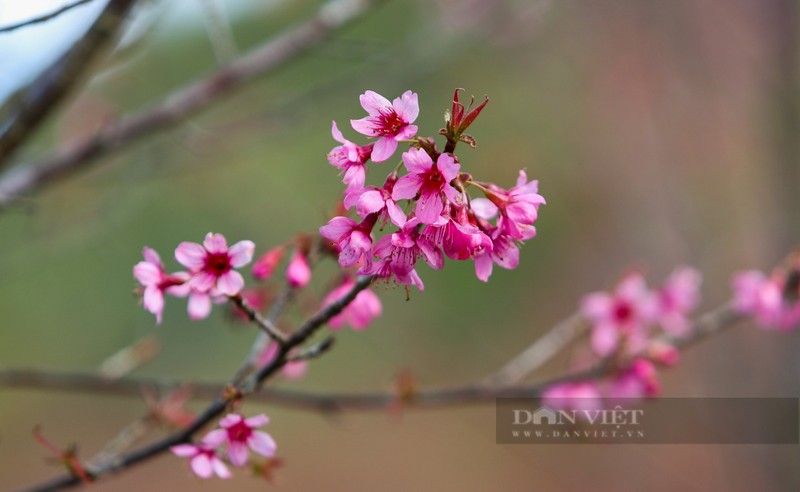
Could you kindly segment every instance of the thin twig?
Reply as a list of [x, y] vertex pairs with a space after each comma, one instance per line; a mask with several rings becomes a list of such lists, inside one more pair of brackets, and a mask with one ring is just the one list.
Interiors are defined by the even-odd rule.
[[116, 34], [130, 9], [138, 0], [109, 0], [103, 10], [89, 29], [64, 55], [41, 74], [20, 96], [9, 103], [9, 117], [0, 124], [0, 169], [8, 165], [14, 152], [29, 138], [44, 120], [78, 82], [91, 63], [95, 56]]
[[0, 176], [0, 209], [10, 205], [25, 195], [70, 174], [88, 167], [102, 157], [119, 150], [145, 136], [159, 132], [181, 123], [260, 75], [280, 67], [328, 39], [333, 33], [384, 0], [337, 0], [325, 4], [312, 18], [263, 44], [215, 72], [176, 91], [161, 101], [128, 117], [110, 121], [94, 137], [59, 149], [52, 155], [36, 162], [17, 167]]
[[249, 318], [249, 320], [257, 324], [268, 337], [280, 344], [285, 344], [286, 340], [285, 335], [279, 331], [272, 320], [264, 317], [247, 303], [240, 295], [228, 297], [232, 304]]
[[0, 33], [10, 32], [22, 28], [37, 24], [46, 22], [59, 16], [64, 13], [82, 5], [89, 3], [94, 0], [78, 0], [71, 3], [66, 4], [58, 9], [49, 13], [20, 22], [1, 27], [0, 28]]

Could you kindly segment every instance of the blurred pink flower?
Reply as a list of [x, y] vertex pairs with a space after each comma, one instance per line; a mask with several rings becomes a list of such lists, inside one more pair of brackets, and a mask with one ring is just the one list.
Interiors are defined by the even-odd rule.
[[143, 288], [143, 304], [146, 310], [156, 316], [157, 324], [161, 324], [164, 305], [164, 293], [179, 297], [185, 297], [189, 292], [190, 288], [186, 283], [190, 277], [187, 272], [179, 272], [172, 274], [166, 274], [161, 259], [157, 252], [148, 247], [143, 247], [143, 255], [145, 260], [136, 264], [133, 269], [133, 275]]
[[[332, 318], [328, 323], [332, 330], [339, 330], [345, 323], [350, 325], [353, 329], [359, 331], [368, 327], [371, 322], [382, 314], [382, 305], [378, 296], [368, 288], [358, 293], [354, 300], [338, 315]], [[326, 307], [341, 298], [351, 290], [355, 284], [354, 280], [348, 277], [337, 287], [332, 290], [323, 300], [322, 306]]]
[[177, 445], [169, 448], [176, 456], [188, 458], [193, 472], [200, 478], [207, 479], [216, 474], [220, 478], [226, 479], [231, 477], [231, 473], [227, 467], [217, 455], [215, 449], [217, 448], [206, 443], [188, 444]]
[[253, 241], [241, 241], [228, 248], [225, 237], [220, 234], [208, 233], [202, 245], [189, 242], [183, 242], [175, 249], [175, 259], [190, 270], [192, 277], [189, 281], [192, 290], [214, 296], [224, 295], [231, 296], [238, 294], [244, 286], [244, 280], [241, 274], [234, 270], [248, 264], [252, 259], [255, 247]]
[[607, 397], [611, 399], [638, 399], [646, 397], [654, 397], [659, 394], [661, 388], [656, 369], [652, 362], [648, 360], [639, 358], [635, 360], [630, 366], [620, 372], [611, 379], [608, 389]]
[[654, 313], [657, 321], [667, 333], [676, 336], [686, 336], [692, 326], [686, 315], [693, 310], [699, 302], [700, 298], [699, 288], [701, 283], [701, 275], [695, 269], [687, 267], [680, 267], [674, 271], [659, 290], [654, 293]]
[[360, 96], [360, 104], [369, 116], [356, 120], [351, 120], [351, 125], [357, 132], [370, 137], [377, 137], [372, 153], [371, 158], [374, 162], [381, 162], [390, 158], [397, 149], [398, 141], [409, 140], [415, 136], [418, 129], [416, 125], [412, 125], [419, 113], [418, 95], [408, 90], [392, 102], [377, 93], [368, 90]]
[[266, 280], [271, 277], [275, 269], [282, 259], [285, 251], [285, 246], [277, 246], [267, 251], [255, 261], [252, 267], [252, 274], [255, 279], [260, 280]]
[[423, 224], [434, 224], [440, 217], [444, 209], [445, 197], [451, 202], [456, 203], [460, 200], [460, 193], [449, 183], [458, 176], [460, 165], [448, 154], [441, 154], [435, 164], [424, 149], [411, 149], [402, 155], [403, 162], [409, 174], [403, 176], [395, 183], [392, 194], [392, 199], [396, 201], [402, 199], [412, 199], [419, 195], [415, 211], [416, 216]]
[[295, 250], [286, 271], [286, 277], [287, 281], [292, 287], [299, 288], [304, 288], [309, 282], [311, 278], [311, 270], [306, 257], [304, 253], [299, 250]]
[[276, 450], [276, 443], [269, 434], [255, 429], [269, 423], [269, 418], [263, 414], [245, 419], [241, 414], [231, 413], [224, 417], [219, 424], [222, 428], [213, 430], [204, 437], [203, 443], [212, 447], [218, 447], [225, 443], [227, 444], [227, 451], [230, 462], [237, 467], [242, 467], [247, 463], [248, 455], [248, 449], [265, 457], [270, 457], [274, 455]]
[[800, 292], [791, 293], [796, 297], [792, 300], [788, 299], [784, 292], [786, 283], [785, 275], [775, 272], [770, 278], [758, 271], [752, 270], [736, 273], [733, 284], [735, 309], [742, 314], [752, 315], [761, 327], [771, 329], [788, 330], [800, 324], [800, 303], [797, 299]]
[[649, 292], [644, 279], [640, 273], [630, 273], [617, 286], [613, 294], [598, 292], [585, 296], [581, 304], [581, 311], [593, 324], [591, 343], [593, 350], [602, 357], [608, 356], [618, 349], [621, 339], [625, 340], [627, 349], [633, 353], [643, 348], [647, 338], [646, 331], [647, 325], [652, 319], [652, 305]]
[[577, 382], [573, 383], [564, 383], [550, 387], [542, 394], [542, 404], [547, 406], [555, 410], [566, 410], [589, 411], [599, 410], [603, 407], [601, 395], [595, 383], [589, 382]]

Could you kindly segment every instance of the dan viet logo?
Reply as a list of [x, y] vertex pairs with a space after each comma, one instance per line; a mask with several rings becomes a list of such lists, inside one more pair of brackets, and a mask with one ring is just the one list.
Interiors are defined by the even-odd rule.
[[644, 409], [626, 409], [618, 405], [609, 409], [580, 409], [558, 410], [545, 405], [534, 410], [524, 409], [511, 409], [510, 435], [511, 439], [530, 440], [600, 440], [604, 441], [621, 439], [632, 440], [644, 438], [645, 434], [641, 427], [644, 414]]

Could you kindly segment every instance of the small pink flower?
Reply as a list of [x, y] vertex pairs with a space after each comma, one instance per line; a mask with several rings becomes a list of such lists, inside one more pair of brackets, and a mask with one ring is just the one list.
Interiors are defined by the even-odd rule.
[[445, 254], [449, 257], [456, 260], [465, 260], [481, 256], [493, 250], [492, 240], [477, 226], [469, 222], [465, 206], [457, 207], [452, 217], [442, 219], [443, 227], [436, 224], [426, 226], [423, 230], [423, 235], [430, 238], [434, 244], [442, 246]]
[[361, 107], [368, 112], [368, 116], [358, 120], [351, 120], [352, 127], [358, 132], [366, 136], [379, 138], [374, 145], [371, 158], [374, 162], [381, 162], [390, 158], [396, 150], [399, 141], [412, 139], [416, 134], [418, 129], [416, 125], [412, 125], [419, 113], [418, 94], [407, 91], [390, 103], [386, 98], [369, 90], [360, 96]]
[[697, 305], [700, 299], [699, 289], [701, 282], [701, 276], [696, 270], [688, 267], [681, 267], [674, 271], [659, 290], [654, 295], [654, 307], [656, 319], [667, 332], [675, 336], [683, 336], [687, 335], [691, 326], [687, 316]]
[[587, 382], [578, 382], [576, 383], [564, 383], [550, 387], [542, 394], [542, 404], [547, 406], [555, 410], [564, 410], [593, 411], [602, 409], [602, 397], [595, 383]]
[[344, 138], [335, 121], [332, 124], [332, 134], [334, 139], [343, 144], [332, 149], [328, 156], [328, 160], [330, 164], [344, 172], [343, 182], [346, 184], [348, 189], [359, 189], [364, 187], [366, 176], [366, 164], [372, 153], [373, 143], [362, 147]]
[[[306, 374], [308, 366], [308, 360], [298, 360], [296, 361], [289, 361], [285, 363], [281, 370], [282, 375], [288, 379], [293, 380], [302, 378]], [[272, 362], [276, 355], [278, 350], [278, 347], [276, 343], [270, 343], [257, 359], [257, 365], [261, 368]]]
[[371, 259], [366, 263], [360, 274], [374, 275], [387, 280], [393, 277], [401, 284], [417, 286], [422, 291], [424, 287], [415, 270], [415, 265], [420, 255], [433, 268], [437, 270], [443, 268], [444, 258], [441, 249], [417, 231], [417, 227], [420, 223], [418, 218], [411, 218], [403, 228], [390, 235], [385, 235], [377, 241], [373, 249], [373, 255], [380, 259], [376, 261]]
[[444, 210], [445, 198], [453, 203], [457, 203], [461, 198], [460, 193], [449, 183], [458, 176], [460, 165], [448, 154], [441, 154], [435, 164], [424, 149], [412, 149], [402, 155], [403, 162], [409, 173], [398, 180], [393, 189], [392, 199], [396, 201], [402, 199], [412, 199], [419, 195], [415, 211], [417, 217], [423, 224], [433, 224], [438, 220]]
[[386, 222], [387, 217], [391, 220], [393, 224], [399, 227], [403, 227], [408, 218], [392, 197], [394, 185], [397, 181], [397, 177], [396, 173], [390, 174], [382, 188], [368, 187], [360, 192], [355, 203], [357, 212], [360, 217], [364, 218], [371, 214], [379, 214], [379, 221]]
[[519, 249], [516, 241], [505, 235], [497, 235], [492, 240], [492, 248], [484, 248], [482, 252], [478, 252], [474, 255], [476, 276], [483, 282], [487, 282], [493, 271], [493, 265], [496, 264], [501, 267], [510, 270], [516, 269], [519, 264]]
[[252, 274], [255, 279], [260, 280], [266, 280], [271, 277], [275, 269], [282, 259], [285, 251], [285, 246], [278, 246], [267, 251], [255, 261], [252, 267]]
[[286, 279], [290, 286], [297, 288], [303, 288], [310, 282], [311, 276], [311, 270], [306, 257], [304, 253], [299, 250], [295, 250], [286, 271]]
[[[338, 315], [332, 318], [328, 323], [332, 330], [339, 330], [345, 323], [349, 324], [354, 330], [359, 331], [368, 327], [371, 322], [382, 314], [382, 305], [380, 300], [376, 294], [368, 289], [361, 291], [349, 305]], [[342, 284], [332, 290], [323, 300], [322, 306], [326, 307], [341, 298], [349, 292], [355, 284], [354, 280], [348, 277]]]
[[319, 229], [320, 235], [334, 242], [340, 252], [339, 257], [339, 264], [343, 267], [349, 267], [358, 263], [364, 255], [369, 255], [372, 248], [372, 241], [371, 232], [378, 217], [377, 213], [366, 217], [361, 223], [357, 223], [352, 219], [345, 217], [335, 217]]
[[200, 478], [207, 479], [216, 474], [219, 478], [226, 479], [231, 477], [231, 473], [227, 467], [217, 455], [214, 447], [206, 443], [188, 444], [177, 445], [170, 448], [175, 455], [182, 457], [189, 458], [191, 469]]
[[652, 318], [651, 307], [649, 300], [650, 294], [647, 288], [643, 277], [638, 273], [631, 273], [620, 282], [613, 293], [598, 292], [585, 296], [581, 305], [581, 312], [594, 324], [591, 343], [594, 351], [602, 357], [608, 356], [619, 347], [621, 339], [625, 340], [627, 349], [633, 353], [642, 349], [647, 339], [646, 330], [647, 325]]
[[636, 359], [630, 366], [614, 376], [610, 382], [608, 390], [608, 397], [611, 399], [638, 399], [646, 397], [654, 397], [659, 394], [661, 388], [656, 369], [654, 365], [649, 361], [645, 359]]
[[493, 184], [487, 184], [487, 199], [477, 198], [471, 202], [473, 208], [480, 217], [488, 219], [499, 213], [497, 225], [497, 234], [505, 234], [516, 240], [529, 239], [535, 236], [536, 232], [533, 226], [538, 217], [538, 208], [547, 202], [538, 192], [538, 180], [528, 181], [525, 170], [520, 170], [516, 185], [507, 191]]
[[143, 304], [145, 309], [156, 316], [157, 324], [161, 324], [164, 305], [164, 292], [179, 297], [185, 297], [189, 292], [190, 288], [186, 283], [189, 279], [189, 274], [185, 272], [179, 272], [172, 274], [166, 274], [160, 258], [157, 252], [150, 248], [144, 246], [143, 253], [145, 260], [136, 264], [133, 269], [133, 274], [137, 281], [144, 287], [143, 296]]
[[[800, 304], [796, 297], [793, 301], [785, 297], [786, 275], [778, 271], [769, 277], [758, 271], [753, 270], [738, 273], [734, 279], [734, 307], [740, 313], [754, 316], [757, 323], [763, 328], [770, 329], [788, 330], [800, 324]], [[796, 292], [795, 297], [800, 296], [800, 292]]]
[[225, 295], [230, 296], [238, 294], [244, 286], [244, 280], [240, 273], [234, 270], [248, 264], [252, 259], [255, 246], [252, 241], [241, 241], [228, 248], [224, 235], [208, 233], [202, 245], [189, 242], [183, 242], [176, 248], [175, 255], [176, 260], [189, 269], [192, 277], [189, 283], [193, 290], [213, 296]]
[[276, 443], [269, 434], [255, 429], [269, 423], [269, 418], [263, 414], [245, 419], [242, 415], [231, 413], [224, 417], [220, 422], [221, 429], [216, 429], [209, 432], [203, 440], [204, 443], [216, 448], [226, 442], [229, 461], [236, 467], [242, 467], [247, 463], [248, 455], [248, 448], [254, 452], [266, 457], [274, 456], [276, 449]]

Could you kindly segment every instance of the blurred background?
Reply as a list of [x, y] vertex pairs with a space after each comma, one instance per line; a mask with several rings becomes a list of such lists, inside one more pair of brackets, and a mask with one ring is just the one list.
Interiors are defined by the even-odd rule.
[[[537, 179], [548, 204], [540, 210], [539, 236], [525, 244], [517, 271], [496, 270], [488, 285], [475, 279], [471, 262], [449, 262], [441, 273], [419, 268], [427, 290], [407, 297], [402, 289], [378, 286], [385, 314], [364, 333], [341, 332], [335, 350], [313, 362], [304, 380], [277, 384], [321, 392], [391, 390], [398, 371], [409, 370], [420, 387], [472, 382], [489, 374], [574, 310], [583, 294], [606, 287], [628, 267], [642, 266], [655, 286], [678, 264], [692, 264], [704, 273], [703, 310], [728, 300], [731, 275], [742, 268], [771, 269], [800, 239], [800, 151], [799, 6], [792, 0], [613, 1], [483, 0], [388, 0], [295, 62], [254, 82], [197, 117], [102, 160], [91, 171], [63, 181], [0, 213], [0, 366], [91, 371], [110, 355], [147, 335], [157, 336], [161, 354], [133, 376], [223, 382], [235, 369], [252, 341], [254, 330], [231, 322], [218, 309], [205, 321], [189, 322], [182, 299], [168, 302], [162, 327], [137, 304], [131, 272], [145, 244], [157, 249], [173, 270], [172, 250], [181, 240], [199, 241], [208, 230], [224, 233], [230, 240], [252, 239], [260, 252], [324, 223], [343, 186], [324, 156], [334, 146], [329, 125], [334, 118], [350, 139], [363, 143], [345, 122], [362, 116], [357, 95], [370, 88], [392, 99], [409, 88], [420, 94], [420, 134], [435, 135], [456, 86], [491, 101], [471, 130], [478, 148], [461, 150], [462, 167], [480, 179], [511, 186], [520, 167]], [[244, 413], [267, 412], [285, 466], [276, 472], [282, 490], [654, 490], [799, 490], [798, 446], [495, 445], [493, 406], [327, 416], [248, 403]], [[314, 13], [323, 2], [306, 0], [154, 0], [137, 9], [120, 47], [98, 60], [88, 81], [68, 99], [16, 158], [25, 163], [95, 131], [106, 121], [150, 104]], [[30, 434], [36, 424], [56, 444], [79, 443], [81, 456], [90, 456], [146, 408], [141, 399], [0, 388], [0, 487], [13, 488], [60, 473]], [[796, 334], [766, 333], [746, 322], [687, 351], [678, 367], [661, 373], [667, 396], [796, 397], [800, 391], [800, 340]], [[45, 24], [0, 35], [0, 94], [9, 98], [81, 34], [103, 3], [99, 0], [60, 16], [58, 26]], [[165, 455], [118, 477], [97, 483], [94, 490], [260, 490], [271, 485], [241, 473], [235, 480], [200, 482], [181, 459]], [[13, 13], [21, 1], [0, 1], [0, 25], [37, 12]], [[327, 267], [321, 268], [307, 296], [310, 305], [325, 294]], [[568, 371], [572, 355], [564, 354], [531, 379]], [[290, 311], [284, 326], [296, 325], [303, 313]], [[61, 2], [40, 2], [38, 14], [51, 10]]]

